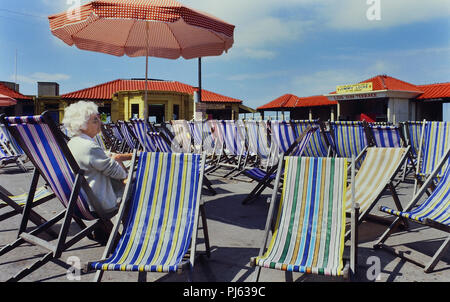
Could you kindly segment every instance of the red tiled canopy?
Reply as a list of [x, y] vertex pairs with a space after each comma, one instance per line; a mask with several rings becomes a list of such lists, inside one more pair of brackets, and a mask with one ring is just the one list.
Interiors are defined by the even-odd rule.
[[[91, 87], [61, 95], [62, 99], [77, 99], [106, 100], [111, 99], [113, 94], [120, 91], [145, 90], [145, 80], [129, 80], [119, 79]], [[193, 95], [194, 91], [198, 91], [198, 88], [176, 81], [164, 81], [148, 80], [148, 91], [161, 91], [185, 93]], [[232, 98], [202, 89], [202, 102], [238, 103], [242, 103], [242, 100]]]
[[331, 101], [326, 97], [321, 95], [306, 97], [300, 97], [290, 94], [286, 94], [264, 105], [257, 108], [259, 110], [273, 109], [290, 108], [307, 107], [324, 106], [328, 106], [337, 104], [337, 101]]
[[11, 89], [5, 85], [1, 83], [0, 84], [0, 94], [2, 94], [13, 98], [17, 100], [32, 100], [32, 97], [22, 95], [22, 94]]
[[450, 98], [450, 82], [446, 82], [448, 83], [440, 83], [425, 85], [418, 85], [417, 87], [424, 92], [423, 94], [416, 98], [420, 100], [427, 99], [428, 99]]

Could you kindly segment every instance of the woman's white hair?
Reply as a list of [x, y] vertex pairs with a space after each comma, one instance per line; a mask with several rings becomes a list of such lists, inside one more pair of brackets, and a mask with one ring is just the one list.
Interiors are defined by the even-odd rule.
[[65, 108], [64, 115], [62, 122], [67, 130], [69, 135], [69, 136], [80, 135], [81, 131], [87, 129], [87, 123], [89, 119], [92, 114], [98, 114], [98, 105], [92, 102], [86, 101], [81, 101], [72, 104]]

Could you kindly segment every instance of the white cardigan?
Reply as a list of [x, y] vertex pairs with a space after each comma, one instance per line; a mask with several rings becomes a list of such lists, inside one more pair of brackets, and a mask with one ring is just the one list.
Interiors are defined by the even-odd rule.
[[[108, 156], [102, 148], [90, 137], [84, 134], [72, 137], [68, 144], [68, 146], [81, 169], [85, 171], [85, 177], [97, 198], [97, 207], [104, 213], [96, 213], [102, 216], [108, 216], [118, 208], [118, 203], [121, 199], [124, 187], [122, 180], [127, 177], [127, 173], [118, 162]], [[91, 211], [95, 211], [93, 207], [89, 204]]]

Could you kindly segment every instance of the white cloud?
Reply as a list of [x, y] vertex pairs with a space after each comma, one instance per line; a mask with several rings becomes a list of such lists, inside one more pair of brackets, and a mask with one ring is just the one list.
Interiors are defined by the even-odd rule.
[[[51, 74], [43, 72], [36, 72], [29, 75], [17, 75], [17, 79], [19, 83], [21, 82], [31, 84], [35, 84], [38, 82], [54, 82], [65, 81], [71, 78], [70, 77], [69, 75], [59, 73]], [[15, 77], [14, 75], [9, 78], [14, 79]]]

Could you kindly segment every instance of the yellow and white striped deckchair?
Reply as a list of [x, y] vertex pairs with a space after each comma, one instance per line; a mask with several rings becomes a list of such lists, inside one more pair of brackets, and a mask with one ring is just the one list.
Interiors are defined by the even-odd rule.
[[[347, 172], [347, 158], [319, 158], [290, 156], [285, 158], [285, 167], [283, 187], [278, 212], [274, 211], [274, 203], [280, 178], [280, 172], [277, 176], [277, 183], [273, 192], [268, 218], [266, 224], [266, 235], [258, 257], [251, 258], [251, 264], [257, 267], [255, 281], [258, 281], [261, 267], [276, 269], [292, 272], [309, 273], [337, 276], [346, 276], [347, 266], [344, 266], [343, 255], [344, 247], [346, 190]], [[266, 251], [266, 246], [270, 229], [276, 215], [276, 223], [272, 237]], [[282, 161], [278, 166], [282, 167]]]
[[[407, 157], [408, 151], [410, 147], [402, 148], [384, 148], [370, 147], [365, 150], [365, 158], [355, 177], [355, 183], [350, 185], [346, 192], [348, 201], [349, 199], [353, 185], [355, 189], [355, 200], [360, 204], [360, 214], [357, 222], [360, 223], [364, 220], [380, 198], [384, 191], [389, 188], [397, 207], [401, 209], [401, 206], [393, 184], [392, 183], [396, 175], [401, 169], [403, 164]], [[349, 214], [351, 210], [351, 203], [347, 202], [346, 207], [346, 213]]]
[[[193, 270], [196, 249], [197, 227], [199, 211], [202, 211], [203, 232], [206, 228], [206, 220], [201, 203], [201, 192], [205, 155], [201, 154], [146, 152], [140, 152], [134, 182], [125, 189], [124, 197], [125, 201], [122, 205], [105, 251], [101, 260], [88, 263], [88, 270], [98, 270], [95, 280], [99, 282], [104, 271], [129, 271], [140, 272], [140, 279], [148, 272], [176, 272], [186, 269]], [[128, 217], [117, 246], [113, 247], [120, 222], [124, 214]], [[209, 253], [209, 246], [207, 233], [205, 233], [205, 241], [207, 253]], [[190, 249], [190, 257], [186, 255]], [[125, 213], [125, 209], [130, 209]]]

